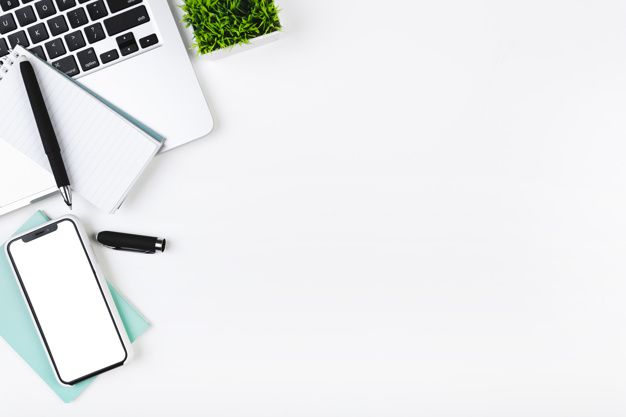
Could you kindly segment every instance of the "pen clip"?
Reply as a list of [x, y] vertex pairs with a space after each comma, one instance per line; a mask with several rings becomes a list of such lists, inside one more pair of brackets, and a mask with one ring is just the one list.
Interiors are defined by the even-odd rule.
[[103, 244], [101, 245], [111, 249], [119, 251], [123, 251], [139, 253], [147, 254], [151, 254], [154, 252], [150, 251], [146, 251], [138, 249], [132, 248], [124, 248], [117, 246], [112, 246]]

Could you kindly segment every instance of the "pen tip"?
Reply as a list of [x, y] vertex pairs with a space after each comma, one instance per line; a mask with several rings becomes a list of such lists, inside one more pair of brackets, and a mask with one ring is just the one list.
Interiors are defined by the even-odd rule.
[[60, 191], [64, 201], [68, 207], [72, 210], [72, 199], [71, 188], [68, 186], [64, 186], [59, 188]]

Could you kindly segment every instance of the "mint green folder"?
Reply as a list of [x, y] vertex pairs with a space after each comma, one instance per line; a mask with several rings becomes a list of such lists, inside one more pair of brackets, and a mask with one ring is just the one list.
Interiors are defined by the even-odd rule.
[[[3, 252], [0, 256], [0, 334], [14, 350], [18, 353], [56, 394], [66, 403], [75, 400], [96, 377], [89, 379], [71, 387], [61, 385], [57, 380], [36, 330], [12, 272], [6, 257]], [[109, 287], [111, 294], [129, 338], [132, 343], [151, 326], [140, 313], [109, 283]], [[50, 220], [43, 212], [37, 211], [16, 233], [35, 227]], [[9, 375], [4, 374], [0, 377], [9, 378]]]

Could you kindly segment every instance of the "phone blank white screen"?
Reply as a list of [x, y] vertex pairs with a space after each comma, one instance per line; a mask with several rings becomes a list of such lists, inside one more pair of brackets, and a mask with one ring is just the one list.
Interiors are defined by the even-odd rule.
[[18, 240], [10, 243], [9, 250], [21, 279], [62, 382], [67, 383], [125, 360], [126, 352], [109, 311], [74, 224], [70, 221], [66, 220], [57, 223], [59, 229], [29, 242]]

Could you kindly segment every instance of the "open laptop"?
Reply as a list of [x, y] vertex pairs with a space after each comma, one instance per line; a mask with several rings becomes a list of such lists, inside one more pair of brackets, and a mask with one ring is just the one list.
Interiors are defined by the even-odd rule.
[[[6, 50], [19, 44], [53, 65], [164, 137], [164, 152], [206, 135], [212, 130], [213, 120], [190, 61], [168, 2], [164, 0], [0, 0], [0, 56], [6, 55]], [[53, 178], [49, 173], [0, 141], [0, 215], [31, 203], [57, 191]]]

